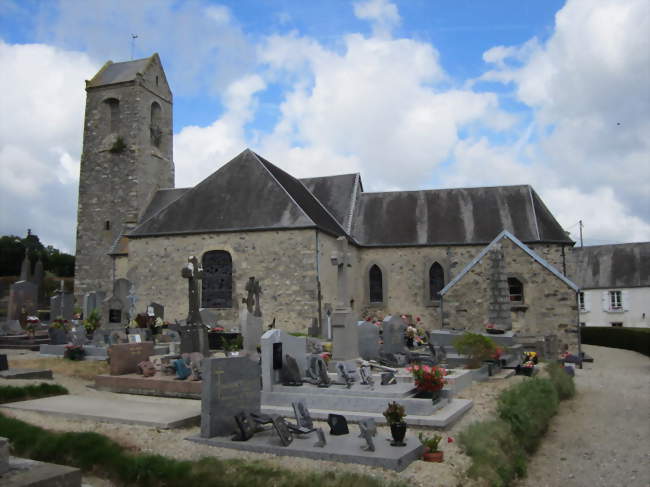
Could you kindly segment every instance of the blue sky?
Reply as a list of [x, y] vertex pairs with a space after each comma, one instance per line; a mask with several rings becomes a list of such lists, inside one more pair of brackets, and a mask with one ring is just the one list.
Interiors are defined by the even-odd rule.
[[49, 243], [73, 251], [84, 98], [83, 85], [106, 60], [128, 60], [131, 55], [131, 34], [136, 33], [135, 58], [159, 52], [174, 94], [176, 186], [194, 185], [248, 146], [297, 177], [360, 172], [369, 191], [466, 186], [531, 184], [575, 239], [576, 221], [583, 219], [587, 244], [650, 240], [650, 40], [650, 5], [646, 0], [478, 1], [375, 0], [310, 2], [294, 1], [80, 1], [0, 1], [0, 61], [9, 73], [0, 79], [4, 94], [2, 112], [15, 114], [0, 121], [0, 232], [24, 235], [28, 227]]

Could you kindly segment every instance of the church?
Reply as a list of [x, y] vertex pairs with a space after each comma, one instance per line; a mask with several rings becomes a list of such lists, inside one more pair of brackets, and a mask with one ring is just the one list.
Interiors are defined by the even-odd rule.
[[[86, 85], [87, 96], [79, 189], [75, 294], [78, 298], [91, 291], [111, 293], [115, 279], [126, 279], [132, 284], [140, 313], [150, 301], [164, 304], [166, 320], [184, 319], [188, 313], [187, 284], [180, 273], [189, 256], [197, 256], [203, 267], [201, 306], [215, 312], [225, 326], [237, 324], [246, 282], [253, 275], [261, 282], [264, 320], [290, 332], [306, 332], [309, 326], [324, 333], [335, 308], [345, 305], [359, 319], [398, 313], [418, 316], [425, 328], [450, 328], [480, 330], [495, 325], [527, 335], [557, 335], [564, 344], [576, 342], [570, 331], [577, 323], [577, 287], [566, 276], [568, 255], [574, 244], [533, 189], [529, 185], [384, 192], [365, 192], [361, 173], [297, 179], [249, 148], [230, 161], [214, 161], [220, 168], [192, 188], [174, 188], [172, 116], [173, 98], [157, 53], [148, 58], [120, 63], [107, 62]], [[339, 303], [343, 287], [346, 303]], [[341, 265], [346, 269], [342, 283]]]

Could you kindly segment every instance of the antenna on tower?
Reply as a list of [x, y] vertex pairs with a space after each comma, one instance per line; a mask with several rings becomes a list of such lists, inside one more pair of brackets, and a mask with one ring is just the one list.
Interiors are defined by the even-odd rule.
[[137, 34], [131, 34], [131, 60], [135, 59], [134, 58], [134, 51], [135, 39], [139, 37], [138, 36]]

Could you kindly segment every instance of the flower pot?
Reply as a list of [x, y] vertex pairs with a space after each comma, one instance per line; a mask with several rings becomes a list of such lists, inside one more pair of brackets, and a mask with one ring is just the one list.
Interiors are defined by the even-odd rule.
[[426, 449], [425, 447], [425, 451], [423, 454], [423, 460], [429, 462], [436, 462], [440, 463], [443, 462], [444, 458], [444, 451], [440, 451], [430, 452], [427, 447]]
[[390, 426], [393, 442], [391, 442], [391, 446], [405, 446], [404, 439], [406, 432], [407, 428], [407, 424], [403, 421], [398, 423], [391, 423]]

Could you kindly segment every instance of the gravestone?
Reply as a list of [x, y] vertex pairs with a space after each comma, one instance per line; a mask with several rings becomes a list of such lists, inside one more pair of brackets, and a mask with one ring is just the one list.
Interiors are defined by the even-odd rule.
[[321, 447], [319, 448], [325, 447], [327, 443], [326, 438], [324, 431], [320, 428], [319, 427], [316, 431], [317, 435], [317, 442], [312, 446], [317, 447]]
[[312, 418], [306, 404], [304, 400], [300, 400], [292, 403], [297, 425], [300, 427], [306, 428], [312, 430], [314, 427]]
[[330, 434], [334, 436], [349, 434], [349, 431], [346, 418], [342, 415], [329, 413], [328, 417], [327, 422], [330, 427]]
[[83, 308], [82, 306], [83, 317], [86, 318], [95, 310], [97, 309], [101, 317], [101, 312], [102, 304], [105, 298], [105, 293], [102, 291], [97, 291], [93, 292], [85, 293], [83, 300]]
[[260, 413], [261, 406], [260, 371], [257, 361], [250, 360], [246, 355], [241, 357], [217, 358], [208, 358], [203, 361], [202, 385], [201, 418], [201, 436], [205, 438], [229, 435], [236, 431], [237, 427], [234, 416], [242, 410], [251, 413]]
[[261, 337], [263, 333], [263, 318], [248, 312], [245, 308], [240, 311], [240, 328], [243, 340], [243, 349], [251, 353], [257, 353], [257, 348], [261, 343]]
[[50, 341], [50, 345], [63, 345], [68, 343], [68, 332], [63, 328], [48, 327], [48, 334]]
[[199, 280], [203, 278], [203, 270], [198, 260], [195, 256], [188, 257], [188, 264], [181, 269], [181, 276], [188, 280], [188, 314], [185, 326], [180, 326], [178, 330], [181, 336], [181, 353], [201, 352], [206, 357], [210, 355], [207, 330], [203, 323], [200, 311]]
[[281, 446], [288, 446], [293, 440], [293, 436], [284, 418], [282, 417], [274, 417], [272, 421], [275, 430], [280, 440]]
[[383, 352], [387, 354], [392, 354], [405, 353], [405, 342], [404, 337], [406, 326], [402, 318], [396, 314], [385, 318], [382, 325], [383, 333]]
[[73, 315], [74, 296], [70, 293], [62, 293], [60, 292], [50, 298], [50, 309], [51, 317], [54, 319], [61, 317], [66, 320], [72, 320]]
[[327, 370], [327, 366], [323, 358], [319, 355], [311, 355], [309, 358], [309, 366], [306, 372], [306, 376], [310, 379], [316, 384], [320, 387], [329, 387], [331, 381], [328, 374]]
[[379, 360], [380, 356], [380, 343], [379, 328], [373, 323], [366, 321], [361, 321], [357, 323], [358, 335], [359, 356], [365, 360]]
[[358, 335], [355, 318], [350, 306], [349, 282], [348, 269], [351, 261], [348, 249], [348, 241], [346, 237], [339, 237], [337, 240], [339, 248], [331, 254], [331, 262], [337, 269], [337, 301], [335, 309], [331, 317], [332, 339], [332, 358], [336, 360], [348, 360], [358, 357]]
[[302, 386], [302, 376], [301, 371], [295, 359], [291, 355], [287, 354], [285, 356], [285, 362], [281, 371], [281, 376], [283, 385], [296, 386]]
[[102, 316], [101, 327], [109, 330], [122, 329], [129, 324], [129, 307], [130, 305], [128, 297], [131, 289], [131, 284], [129, 280], [121, 278], [113, 281], [113, 290], [111, 295], [104, 299], [102, 306]]
[[77, 325], [72, 328], [68, 334], [68, 338], [70, 342], [74, 345], [85, 346], [88, 342], [85, 328], [81, 325]]
[[202, 321], [206, 326], [210, 327], [214, 327], [218, 326], [218, 318], [217, 314], [208, 309], [202, 308], [204, 309], [200, 309], [200, 314]]
[[9, 298], [7, 320], [20, 320], [20, 316], [23, 309], [28, 315], [32, 315], [36, 313], [36, 309], [38, 296], [38, 287], [33, 283], [27, 280], [25, 280], [16, 282], [10, 286], [10, 293]]
[[2, 328], [2, 332], [0, 335], [9, 334], [20, 334], [24, 333], [24, 331], [20, 324], [19, 320], [9, 320], [0, 326]]
[[[271, 391], [273, 384], [280, 383], [280, 370], [286, 366], [285, 355], [287, 354], [291, 356], [296, 360], [301, 376], [307, 368], [307, 352], [306, 337], [295, 337], [279, 329], [273, 329], [265, 332], [261, 337], [262, 359], [262, 380], [264, 391]], [[274, 360], [274, 349], [276, 356]]]
[[134, 373], [138, 373], [138, 364], [144, 361], [148, 361], [150, 356], [154, 355], [154, 346], [153, 342], [144, 342], [142, 343], [132, 343], [111, 345], [108, 349], [109, 365], [109, 371], [110, 375], [120, 375]]

